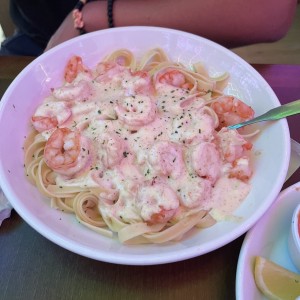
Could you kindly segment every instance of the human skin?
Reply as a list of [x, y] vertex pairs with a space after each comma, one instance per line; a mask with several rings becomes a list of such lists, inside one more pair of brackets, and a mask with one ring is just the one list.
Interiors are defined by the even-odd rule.
[[[272, 42], [281, 39], [287, 32], [293, 20], [295, 13], [298, 0], [194, 0], [116, 0], [113, 6], [113, 17], [115, 27], [126, 26], [155, 26], [171, 28], [193, 33], [212, 40], [229, 48], [264, 42]], [[87, 3], [82, 10], [86, 31], [90, 32], [102, 29], [108, 28], [107, 13], [107, 1], [100, 0]], [[78, 36], [79, 32], [75, 29], [73, 24], [72, 13], [70, 13], [49, 41], [46, 50], [55, 46], [68, 39]]]

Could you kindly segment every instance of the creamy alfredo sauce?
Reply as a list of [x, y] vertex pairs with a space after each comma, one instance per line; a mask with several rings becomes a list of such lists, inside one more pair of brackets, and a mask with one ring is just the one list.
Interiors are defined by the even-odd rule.
[[[85, 148], [78, 159], [78, 167], [71, 172], [58, 173], [56, 180], [58, 186], [102, 187], [103, 191], [99, 196], [100, 202], [99, 209], [103, 215], [116, 217], [125, 222], [142, 221], [153, 222], [152, 217], [163, 212], [166, 219], [180, 219], [190, 211], [202, 209], [211, 211], [215, 218], [222, 219], [232, 214], [249, 192], [250, 186], [247, 181], [239, 179], [240, 170], [251, 173], [248, 153], [242, 148], [246, 141], [235, 131], [222, 130], [218, 132], [214, 129], [218, 126], [215, 116], [204, 104], [204, 100], [198, 97], [191, 97], [188, 90], [157, 82], [152, 83], [147, 77], [132, 73], [124, 67], [116, 66], [106, 74], [97, 75], [82, 73], [70, 84], [54, 89], [52, 93], [36, 111], [35, 116], [57, 116], [58, 127], [67, 127], [73, 130], [78, 130], [85, 139]], [[47, 141], [54, 129], [41, 132]], [[90, 159], [80, 159], [88, 155]]]

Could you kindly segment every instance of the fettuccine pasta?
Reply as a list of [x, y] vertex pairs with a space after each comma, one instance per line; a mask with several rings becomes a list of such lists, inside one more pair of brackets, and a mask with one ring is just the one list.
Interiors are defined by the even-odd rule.
[[144, 243], [162, 243], [181, 240], [189, 230], [209, 227], [231, 215], [250, 191], [249, 179], [252, 175], [250, 154], [253, 144], [236, 130], [227, 130], [226, 125], [252, 118], [254, 114], [253, 110], [239, 99], [223, 93], [229, 78], [228, 73], [216, 78], [210, 76], [203, 64], [197, 63], [191, 68], [172, 61], [162, 49], [151, 49], [139, 59], [128, 49], [120, 49], [108, 55], [93, 68], [88, 68], [79, 56], [72, 57], [66, 65], [63, 84], [59, 88], [54, 88], [37, 108], [31, 120], [33, 131], [25, 142], [25, 167], [27, 176], [43, 195], [50, 199], [52, 207], [75, 215], [80, 223], [101, 234], [110, 237], [117, 236], [120, 242], [129, 244]]

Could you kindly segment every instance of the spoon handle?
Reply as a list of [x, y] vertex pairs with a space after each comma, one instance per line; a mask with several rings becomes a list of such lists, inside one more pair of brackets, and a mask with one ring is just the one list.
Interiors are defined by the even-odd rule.
[[263, 114], [257, 117], [247, 121], [233, 125], [227, 127], [230, 129], [237, 129], [242, 127], [248, 125], [259, 122], [264, 121], [272, 120], [276, 120], [300, 113], [300, 100], [297, 100], [281, 106], [274, 108]]

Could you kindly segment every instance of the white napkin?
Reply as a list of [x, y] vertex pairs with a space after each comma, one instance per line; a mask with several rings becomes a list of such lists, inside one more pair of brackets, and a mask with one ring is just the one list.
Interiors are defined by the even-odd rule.
[[[300, 167], [300, 144], [294, 140], [292, 138], [291, 141], [291, 155], [289, 167], [287, 175], [286, 180]], [[0, 186], [0, 227], [4, 219], [9, 218], [11, 213], [12, 207], [11, 205], [5, 196], [1, 188]]]
[[294, 140], [292, 138], [291, 140], [291, 155], [290, 160], [289, 167], [287, 175], [286, 180], [291, 177], [294, 172], [300, 167], [300, 144]]
[[8, 201], [3, 192], [1, 188], [0, 189], [0, 227], [1, 225], [3, 220], [10, 217], [11, 213], [12, 206], [11, 205]]

